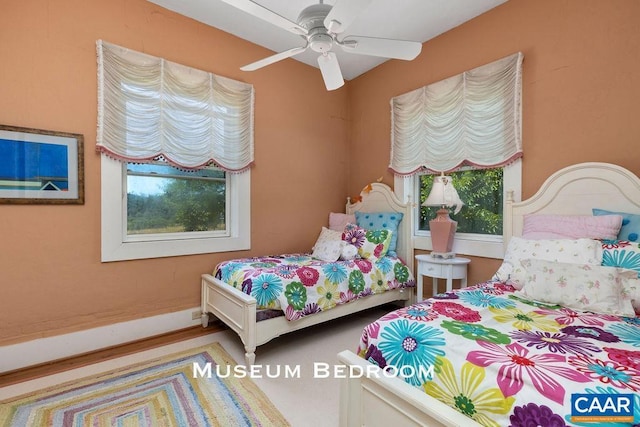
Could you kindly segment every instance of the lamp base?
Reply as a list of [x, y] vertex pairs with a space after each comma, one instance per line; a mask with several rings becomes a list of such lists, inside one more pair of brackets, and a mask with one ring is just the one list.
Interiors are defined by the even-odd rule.
[[451, 259], [455, 258], [456, 255], [455, 252], [448, 252], [444, 253], [440, 252], [433, 252], [433, 250], [430, 254], [432, 258], [441, 259]]
[[437, 216], [429, 222], [430, 231], [431, 231], [432, 246], [433, 252], [440, 253], [448, 253], [452, 252], [453, 241], [457, 226], [457, 222], [452, 220], [449, 216], [449, 210], [442, 208], [437, 211]]

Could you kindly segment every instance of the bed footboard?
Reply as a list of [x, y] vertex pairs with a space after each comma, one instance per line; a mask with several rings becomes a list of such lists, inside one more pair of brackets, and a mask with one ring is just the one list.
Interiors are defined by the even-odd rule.
[[341, 378], [340, 401], [340, 427], [365, 426], [378, 426], [383, 427], [396, 425], [409, 426], [480, 426], [476, 422], [428, 395], [416, 388], [409, 385], [400, 379], [386, 376], [371, 370], [374, 374], [366, 375], [367, 369], [375, 366], [350, 351], [344, 351], [338, 354], [338, 359], [341, 364], [347, 366], [345, 378]]
[[210, 274], [202, 274], [202, 292], [201, 301], [202, 323], [205, 328], [208, 323], [209, 312], [223, 322], [238, 334], [244, 344], [245, 352], [245, 362], [247, 366], [255, 364], [255, 352], [257, 343], [256, 318], [257, 301], [252, 297], [220, 281]]
[[242, 292], [208, 274], [202, 274], [202, 281], [201, 310], [203, 327], [207, 326], [211, 314], [224, 323], [240, 337], [245, 349], [245, 363], [249, 366], [255, 363], [255, 352], [257, 347], [281, 335], [384, 304], [402, 301], [403, 305], [407, 304], [413, 294], [412, 288], [407, 289], [399, 288], [380, 294], [376, 294], [337, 306], [330, 310], [319, 313], [291, 322], [283, 316], [267, 319], [257, 322], [257, 301], [253, 297]]

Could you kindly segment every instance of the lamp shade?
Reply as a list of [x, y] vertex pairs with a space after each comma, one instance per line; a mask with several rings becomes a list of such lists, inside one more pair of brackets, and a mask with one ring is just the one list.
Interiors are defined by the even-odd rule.
[[453, 185], [451, 177], [443, 175], [434, 177], [433, 185], [431, 191], [422, 205], [427, 206], [449, 207], [456, 206], [454, 213], [458, 213], [464, 204], [460, 198], [456, 190]]

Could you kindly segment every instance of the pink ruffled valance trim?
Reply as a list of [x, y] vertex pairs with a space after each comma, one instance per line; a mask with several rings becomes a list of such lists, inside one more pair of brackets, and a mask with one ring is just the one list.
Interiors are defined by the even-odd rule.
[[159, 153], [156, 155], [143, 158], [136, 158], [123, 156], [115, 153], [102, 146], [96, 146], [96, 151], [107, 156], [108, 157], [118, 161], [129, 163], [136, 163], [140, 164], [149, 163], [162, 159], [175, 168], [186, 171], [196, 171], [207, 167], [212, 164], [226, 172], [231, 173], [242, 173], [247, 171], [255, 164], [254, 160], [247, 165], [239, 169], [235, 169], [227, 168], [215, 159], [211, 159], [205, 163], [194, 166], [186, 166], [174, 161], [169, 157], [163, 153]]

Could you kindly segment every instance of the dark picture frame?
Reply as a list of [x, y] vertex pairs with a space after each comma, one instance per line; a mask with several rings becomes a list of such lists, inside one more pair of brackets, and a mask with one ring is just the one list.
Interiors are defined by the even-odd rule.
[[78, 134], [0, 125], [0, 203], [5, 204], [84, 204], [84, 135]]

